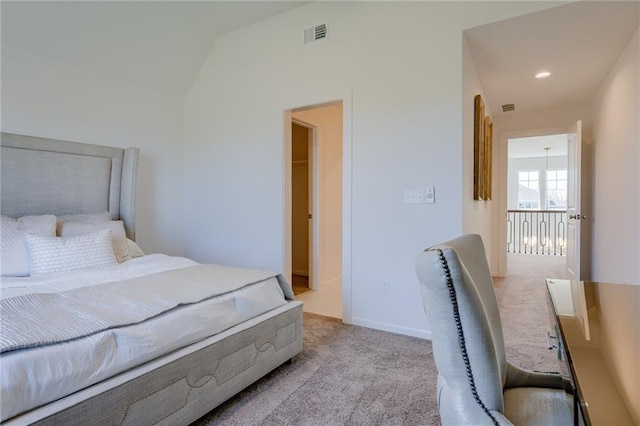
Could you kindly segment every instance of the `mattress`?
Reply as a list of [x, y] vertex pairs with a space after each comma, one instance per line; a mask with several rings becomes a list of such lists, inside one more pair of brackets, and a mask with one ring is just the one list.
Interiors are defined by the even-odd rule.
[[[264, 313], [287, 304], [279, 280], [275, 276], [245, 286], [235, 291], [196, 303], [178, 307], [136, 324], [102, 331], [89, 336], [44, 346], [5, 352], [0, 359], [0, 384], [2, 421], [80, 390], [146, 362], [199, 341]], [[20, 278], [1, 278], [0, 298], [4, 299], [37, 293], [56, 293], [103, 283], [125, 280], [174, 269], [185, 268], [197, 265], [194, 261], [184, 258], [155, 254], [130, 260], [117, 266], [87, 271], [73, 271], [43, 276]]]

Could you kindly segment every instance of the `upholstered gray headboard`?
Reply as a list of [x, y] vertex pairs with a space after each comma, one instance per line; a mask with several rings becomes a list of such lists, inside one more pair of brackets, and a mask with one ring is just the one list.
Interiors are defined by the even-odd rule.
[[52, 214], [56, 215], [90, 213], [109, 211], [113, 220], [122, 220], [129, 238], [135, 241], [135, 212], [136, 176], [139, 150], [135, 147], [126, 149], [3, 133], [1, 134], [0, 203], [1, 214], [15, 218], [25, 215]]

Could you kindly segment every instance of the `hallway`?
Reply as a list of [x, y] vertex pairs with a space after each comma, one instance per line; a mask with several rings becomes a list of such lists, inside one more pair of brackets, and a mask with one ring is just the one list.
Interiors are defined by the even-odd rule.
[[323, 286], [320, 290], [314, 291], [307, 291], [300, 294], [296, 295], [296, 299], [304, 303], [303, 310], [305, 312], [342, 319], [342, 285], [341, 281], [333, 281]]
[[535, 280], [540, 280], [544, 283], [544, 278], [565, 278], [566, 274], [565, 270], [566, 266], [566, 256], [541, 255], [513, 253], [508, 253], [507, 262], [507, 276], [503, 278], [494, 277], [494, 282], [497, 288], [503, 285], [504, 281], [509, 282], [520, 279]]
[[547, 348], [546, 332], [553, 334], [553, 318], [549, 304], [545, 281], [546, 278], [563, 278], [565, 274], [566, 256], [508, 254], [508, 275], [503, 278], [494, 277], [494, 284], [498, 301], [507, 353], [507, 360], [523, 368], [543, 370], [548, 369], [550, 365], [556, 365], [558, 370], [566, 374], [564, 365], [557, 361], [556, 352]]

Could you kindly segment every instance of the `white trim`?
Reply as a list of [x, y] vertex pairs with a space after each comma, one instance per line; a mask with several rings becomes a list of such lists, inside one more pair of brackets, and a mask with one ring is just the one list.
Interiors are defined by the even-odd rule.
[[432, 332], [426, 330], [400, 326], [383, 322], [367, 320], [360, 318], [352, 318], [352, 322], [351, 324], [393, 333], [414, 337], [432, 340]]
[[[306, 275], [309, 277], [309, 289], [314, 290], [319, 290], [319, 278], [317, 265], [322, 263], [321, 252], [319, 248], [321, 215], [320, 211], [319, 200], [320, 189], [319, 184], [321, 180], [319, 174], [321, 167], [318, 151], [319, 131], [317, 127], [298, 118], [292, 117], [291, 122], [307, 129], [308, 133], [308, 142], [309, 146], [307, 158], [311, 161], [292, 161], [292, 166], [297, 167], [303, 163], [309, 167], [311, 172], [309, 183], [310, 189], [309, 194], [311, 198], [310, 203], [312, 207], [312, 228], [309, 237], [310, 243], [308, 261], [309, 270]], [[295, 111], [292, 108], [291, 112]]]
[[342, 316], [344, 324], [353, 324], [352, 311], [352, 178], [353, 156], [353, 88], [343, 97], [343, 190], [342, 196], [343, 198], [342, 249], [342, 297], [343, 303]]
[[[314, 129], [315, 127], [314, 125], [307, 122], [299, 118], [293, 117], [292, 116], [291, 121], [291, 122], [307, 128], [310, 129]], [[296, 110], [296, 111], [303, 110], [302, 108], [292, 108], [291, 111]]]
[[332, 279], [320, 283], [319, 287], [322, 288], [323, 288], [330, 285], [334, 283], [340, 283], [342, 280], [342, 276], [339, 276]]
[[571, 129], [571, 125], [566, 126], [558, 126], [515, 130], [500, 132], [499, 153], [499, 192], [498, 209], [497, 213], [498, 217], [498, 259], [497, 272], [494, 276], [505, 277], [507, 273], [507, 229], [506, 222], [507, 202], [508, 180], [508, 141], [509, 139], [569, 133]]
[[292, 109], [285, 109], [283, 116], [283, 178], [282, 182], [283, 200], [283, 213], [282, 217], [283, 229], [283, 242], [282, 246], [283, 254], [283, 259], [282, 272], [288, 281], [292, 283], [292, 276], [291, 272], [292, 268], [292, 219], [291, 215], [292, 203], [291, 183], [292, 179]]
[[308, 263], [310, 271], [309, 288], [313, 290], [318, 290], [320, 285], [320, 279], [318, 271], [318, 265], [323, 264], [322, 252], [320, 249], [320, 225], [322, 222], [322, 217], [320, 205], [320, 197], [321, 191], [320, 184], [322, 181], [320, 174], [322, 168], [321, 159], [319, 154], [321, 151], [318, 146], [321, 139], [320, 134], [320, 129], [313, 127], [309, 129], [309, 141], [308, 158], [310, 158], [310, 183], [309, 181], [312, 211], [311, 228], [310, 237], [311, 241], [310, 254]]
[[283, 176], [284, 204], [283, 227], [284, 231], [283, 250], [283, 269], [285, 277], [291, 280], [291, 212], [291, 193], [287, 187], [291, 181], [291, 133], [292, 111], [307, 108], [313, 108], [338, 102], [342, 102], [343, 118], [343, 184], [342, 198], [343, 196], [342, 255], [342, 318], [344, 323], [352, 324], [352, 193], [353, 129], [352, 125], [353, 119], [353, 87], [332, 101], [307, 102], [308, 107], [294, 107], [284, 108], [284, 172]]

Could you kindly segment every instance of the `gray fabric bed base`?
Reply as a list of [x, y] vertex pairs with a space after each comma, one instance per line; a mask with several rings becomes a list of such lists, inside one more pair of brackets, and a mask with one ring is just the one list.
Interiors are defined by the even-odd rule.
[[[274, 369], [293, 358], [302, 351], [302, 302], [293, 301], [284, 306], [248, 321], [201, 342], [167, 355], [159, 359], [30, 412], [13, 418], [2, 424], [11, 426], [27, 424], [44, 425], [97, 424], [120, 425], [186, 425], [196, 420]], [[169, 358], [169, 363], [158, 367], [154, 364], [166, 362]], [[198, 350], [186, 355], [194, 346]]]

